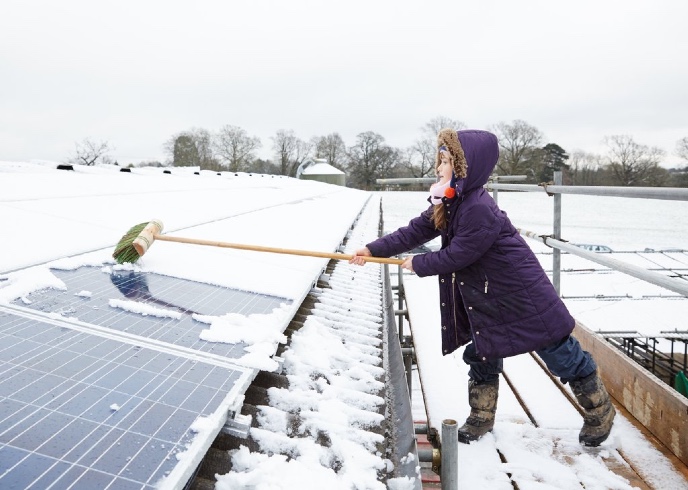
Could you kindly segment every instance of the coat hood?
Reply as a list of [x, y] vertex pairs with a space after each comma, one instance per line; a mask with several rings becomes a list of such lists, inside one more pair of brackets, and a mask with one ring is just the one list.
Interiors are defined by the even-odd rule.
[[476, 130], [464, 130], [456, 131], [450, 128], [445, 128], [439, 132], [437, 142], [436, 165], [439, 165], [440, 157], [440, 147], [445, 146], [452, 156], [454, 161], [452, 184], [458, 194], [465, 193], [485, 185], [493, 171], [499, 156], [499, 150], [497, 137], [488, 131]]

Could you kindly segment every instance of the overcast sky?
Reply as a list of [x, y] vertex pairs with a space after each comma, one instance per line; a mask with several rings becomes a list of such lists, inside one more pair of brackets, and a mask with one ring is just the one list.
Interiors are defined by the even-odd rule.
[[116, 149], [111, 155], [121, 163], [149, 159], [165, 159], [163, 144], [174, 134], [194, 127], [216, 131], [224, 125], [239, 126], [263, 141], [259, 157], [271, 157], [272, 136], [280, 129], [291, 130], [304, 140], [338, 131], [348, 146], [354, 144], [358, 133], [371, 130], [383, 136], [388, 144], [404, 149], [420, 137], [420, 128], [434, 117], [446, 116], [476, 128], [521, 119], [543, 131], [545, 142], [557, 143], [570, 153], [577, 149], [605, 154], [604, 136], [628, 134], [639, 143], [664, 149], [670, 162], [680, 162], [672, 154], [679, 139], [688, 136], [688, 0], [586, 0], [571, 2], [544, 0], [417, 1], [229, 0], [96, 2], [92, 0], [3, 0], [0, 10], [0, 160], [67, 159], [84, 138], [108, 142]]

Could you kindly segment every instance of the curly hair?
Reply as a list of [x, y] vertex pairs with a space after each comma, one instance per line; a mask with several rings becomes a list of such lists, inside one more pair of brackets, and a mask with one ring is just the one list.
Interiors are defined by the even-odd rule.
[[[451, 158], [453, 172], [456, 178], [461, 179], [466, 177], [467, 173], [467, 164], [464, 152], [458, 137], [458, 132], [451, 128], [445, 128], [439, 131], [437, 138], [437, 149], [435, 163], [437, 170], [441, 162], [441, 147], [445, 147]], [[441, 230], [446, 229], [446, 213], [444, 204], [439, 204], [434, 206], [433, 211], [433, 222], [436, 229]]]
[[436, 168], [439, 167], [441, 157], [440, 154], [440, 147], [445, 146], [452, 158], [453, 171], [457, 179], [465, 178], [467, 174], [467, 163], [463, 149], [458, 137], [458, 133], [453, 129], [449, 128], [445, 128], [440, 130], [437, 137]]

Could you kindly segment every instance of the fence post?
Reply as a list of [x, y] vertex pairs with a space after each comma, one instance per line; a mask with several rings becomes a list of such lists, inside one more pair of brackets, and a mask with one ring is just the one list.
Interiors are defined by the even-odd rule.
[[404, 327], [405, 295], [403, 279], [403, 269], [400, 264], [397, 267], [397, 285], [398, 307], [397, 313], [398, 321], [398, 336], [400, 345], [402, 348], [403, 361], [406, 374], [406, 378], [409, 395], [409, 399], [412, 399], [412, 391], [413, 384], [412, 379], [412, 360], [413, 354], [412, 350], [404, 347], [406, 345], [404, 333]]
[[[397, 265], [397, 288], [398, 306], [398, 310], [401, 311], [404, 309], [404, 296], [403, 271], [401, 265]], [[399, 314], [401, 315], [397, 315], [398, 319], [398, 331], [399, 341], [403, 346], [404, 340], [404, 330], [403, 315]]]
[[456, 420], [450, 419], [444, 419], [442, 423], [441, 454], [441, 463], [440, 472], [441, 486], [442, 490], [458, 490], [458, 425]]
[[[553, 237], [558, 240], [561, 240], [561, 202], [562, 197], [561, 193], [555, 193], [553, 197], [554, 201], [553, 232]], [[561, 251], [555, 247], [553, 249], [553, 284], [558, 295], [561, 296], [560, 276], [561, 262]], [[555, 171], [553, 177], [554, 185], [562, 185], [562, 171]]]

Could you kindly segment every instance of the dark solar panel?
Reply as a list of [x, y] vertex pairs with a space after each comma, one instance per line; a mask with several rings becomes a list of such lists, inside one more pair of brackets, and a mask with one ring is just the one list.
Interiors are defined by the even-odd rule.
[[237, 393], [230, 394], [235, 384], [246, 377], [246, 371], [155, 349], [64, 327], [63, 322], [23, 317], [0, 311], [0, 488], [96, 488], [131, 489], [151, 488], [178, 465], [186, 464], [175, 457], [194, 438], [190, 426], [200, 416], [224, 416]]
[[[246, 315], [257, 313], [269, 314], [282, 303], [290, 303], [285, 299], [232, 289], [156, 274], [122, 270], [111, 271], [95, 267], [82, 267], [75, 270], [65, 270], [53, 269], [52, 272], [66, 284], [66, 290], [48, 289], [37, 291], [28, 296], [29, 303], [17, 301], [18, 304], [47, 313], [57, 313], [65, 317], [72, 317], [84, 322], [117, 330], [172, 344], [236, 359], [245, 355], [244, 344], [228, 344], [207, 342], [199, 338], [201, 331], [208, 328], [208, 324], [192, 319], [193, 314], [221, 316], [231, 312]], [[112, 305], [110, 300], [143, 303], [169, 315], [161, 317], [129, 311], [125, 303], [124, 309]]]

